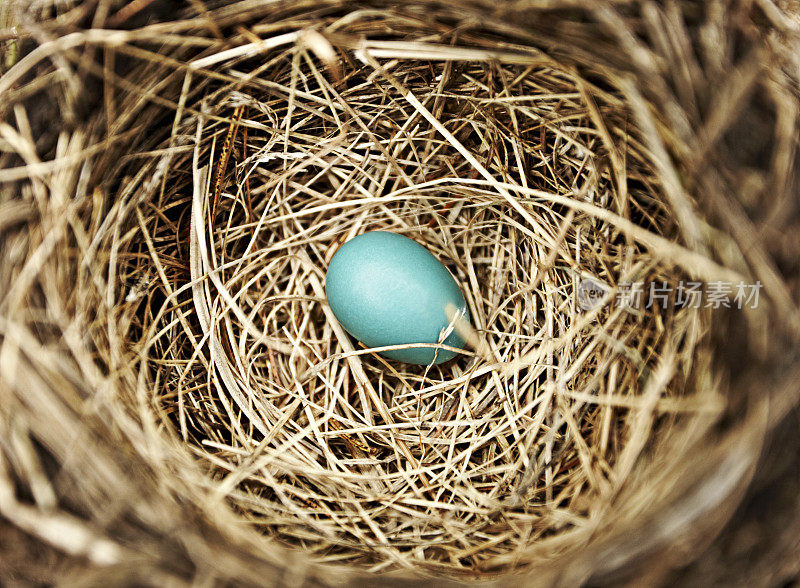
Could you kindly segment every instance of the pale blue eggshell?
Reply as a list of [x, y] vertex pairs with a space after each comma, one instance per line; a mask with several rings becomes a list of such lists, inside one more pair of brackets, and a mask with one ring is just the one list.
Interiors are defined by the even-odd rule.
[[[344, 328], [354, 337], [368, 347], [418, 343], [439, 343], [440, 332], [450, 325], [444, 308], [451, 302], [468, 317], [465, 299], [456, 281], [443, 264], [423, 246], [402, 235], [381, 231], [372, 231], [358, 236], [343, 244], [332, 258], [326, 276], [326, 295], [331, 309]], [[453, 358], [458, 353], [440, 348], [411, 348], [382, 352], [386, 357], [408, 363], [421, 365], [440, 364]], [[453, 331], [442, 343], [457, 348], [463, 348], [465, 342]]]

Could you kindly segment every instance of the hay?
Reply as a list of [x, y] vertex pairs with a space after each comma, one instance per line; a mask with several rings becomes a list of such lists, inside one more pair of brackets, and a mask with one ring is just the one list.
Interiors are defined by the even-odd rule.
[[[378, 581], [491, 579], [504, 586], [518, 573], [536, 585], [615, 581], [636, 575], [656, 583], [687, 567], [718, 534], [757, 475], [760, 454], [797, 402], [799, 324], [797, 264], [797, 25], [792, 14], [765, 0], [757, 5], [626, 3], [526, 3], [507, 7], [441, 2], [192, 3], [185, 13], [170, 14], [167, 2], [133, 2], [120, 9], [73, 4], [8, 9], [16, 28], [2, 37], [22, 55], [1, 78], [0, 313], [0, 511], [6, 527], [33, 538], [36, 553], [9, 567], [9, 578], [66, 576], [72, 582], [307, 584]], [[405, 234], [431, 249], [459, 280], [471, 309], [470, 348], [453, 362], [428, 368], [390, 362], [346, 337], [324, 300], [324, 271], [337, 247], [356, 234], [377, 228]], [[684, 282], [764, 284], [758, 308], [680, 307], [672, 298], [631, 310], [617, 303], [632, 281], [674, 289]], [[582, 287], [597, 284], [605, 297], [587, 308]], [[790, 563], [775, 546], [763, 557]]]

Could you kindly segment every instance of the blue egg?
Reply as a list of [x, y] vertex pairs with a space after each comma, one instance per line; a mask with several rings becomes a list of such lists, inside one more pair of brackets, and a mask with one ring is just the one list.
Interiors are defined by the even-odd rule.
[[[343, 244], [332, 258], [326, 276], [326, 295], [331, 309], [338, 320], [349, 333], [368, 347], [421, 343], [439, 344], [440, 333], [451, 324], [444, 309], [450, 302], [468, 318], [465, 299], [454, 278], [440, 261], [424, 247], [409, 238], [391, 232], [373, 231], [358, 236]], [[439, 364], [454, 358], [456, 352], [440, 348], [409, 348], [380, 353], [389, 358], [417, 365]], [[442, 343], [457, 348], [463, 348], [465, 342], [453, 330]]]

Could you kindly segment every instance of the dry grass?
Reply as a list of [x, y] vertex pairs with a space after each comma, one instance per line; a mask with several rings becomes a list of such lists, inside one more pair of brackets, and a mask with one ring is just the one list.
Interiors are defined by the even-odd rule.
[[[689, 535], [702, 546], [726, 522], [753, 473], [763, 440], [796, 400], [796, 345], [800, 328], [796, 274], [796, 204], [792, 199], [798, 130], [790, 16], [765, 0], [756, 19], [736, 33], [757, 38], [758, 17], [773, 31], [733, 62], [730, 14], [719, 4], [700, 20], [694, 8], [600, 5], [595, 9], [522, 6], [504, 15], [481, 5], [323, 3], [265, 6], [246, 1], [218, 7], [196, 1], [180, 21], [137, 25], [163, 2], [134, 2], [119, 10], [64, 4], [59, 21], [14, 11], [31, 44], [1, 78], [0, 313], [0, 513], [9, 523], [71, 557], [64, 565], [83, 583], [142, 577], [157, 584], [203, 577], [257, 584], [276, 571], [312, 582], [367, 572], [430, 573], [457, 578], [524, 572], [541, 585], [607, 577]], [[451, 363], [427, 368], [389, 362], [348, 338], [324, 302], [324, 271], [337, 247], [356, 234], [377, 229], [396, 231], [427, 245], [456, 276], [470, 305], [472, 348]], [[659, 304], [633, 311], [614, 304], [619, 286], [632, 282], [677, 284], [681, 280], [763, 282], [765, 300], [758, 309], [721, 311]], [[606, 303], [586, 312], [578, 305], [577, 286], [585, 278], [607, 288]], [[769, 134], [772, 157], [741, 147], [741, 132]], [[668, 557], [647, 569], [653, 582], [677, 564]], [[53, 120], [82, 121], [73, 129], [46, 126]], [[90, 15], [95, 28], [76, 29]]]

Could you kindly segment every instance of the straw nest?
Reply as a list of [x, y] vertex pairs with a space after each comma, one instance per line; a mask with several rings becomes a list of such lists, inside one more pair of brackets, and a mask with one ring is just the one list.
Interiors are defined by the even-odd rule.
[[[796, 575], [798, 461], [780, 450], [797, 442], [798, 312], [798, 21], [790, 7], [760, 2], [611, 2], [390, 2], [325, 0], [312, 2], [168, 2], [3, 4], [5, 62], [2, 90], [0, 230], [0, 513], [9, 557], [0, 569], [10, 580], [98, 583], [407, 584], [425, 580], [575, 585], [639, 580], [774, 583]], [[420, 368], [388, 361], [345, 335], [323, 296], [325, 269], [337, 247], [356, 234], [378, 229], [402, 233], [431, 249], [458, 279], [469, 305], [473, 326], [458, 324], [470, 345], [456, 360]], [[704, 284], [701, 304], [681, 304], [679, 297], [687, 283]], [[741, 300], [738, 286], [761, 284], [759, 302]], [[643, 284], [641, 305], [625, 307], [635, 283]], [[742, 547], [742, 537], [770, 537], [757, 548]], [[729, 287], [730, 307], [707, 301]]]

